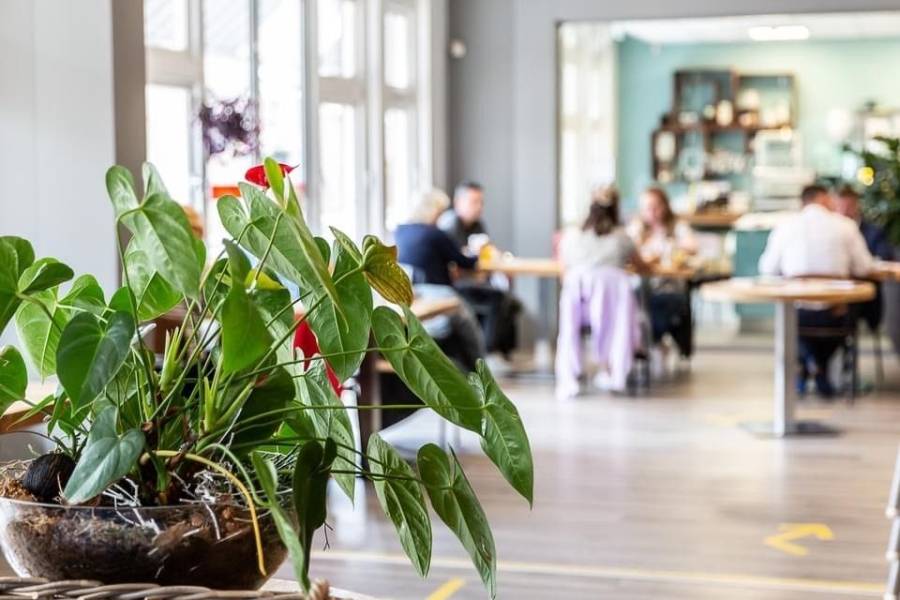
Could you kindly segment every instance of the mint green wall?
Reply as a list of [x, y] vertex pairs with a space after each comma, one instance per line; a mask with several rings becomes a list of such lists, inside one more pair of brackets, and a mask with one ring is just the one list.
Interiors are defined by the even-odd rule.
[[658, 125], [661, 115], [670, 109], [672, 102], [672, 75], [678, 69], [700, 67], [733, 68], [739, 71], [794, 72], [797, 89], [797, 124], [802, 136], [806, 165], [825, 173], [839, 169], [836, 144], [829, 139], [825, 130], [826, 115], [833, 108], [857, 109], [869, 99], [890, 107], [900, 107], [900, 38], [842, 41], [676, 44], [653, 46], [632, 38], [618, 42], [618, 153], [617, 176], [627, 206], [632, 207], [642, 188], [651, 183], [651, 133]]

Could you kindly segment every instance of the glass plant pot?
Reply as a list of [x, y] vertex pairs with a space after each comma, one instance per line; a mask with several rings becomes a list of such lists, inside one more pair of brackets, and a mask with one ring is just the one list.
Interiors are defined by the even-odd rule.
[[0, 545], [6, 559], [18, 575], [56, 580], [82, 579], [97, 580], [108, 584], [132, 582], [153, 582], [165, 585], [196, 585], [219, 589], [258, 589], [286, 558], [286, 550], [281, 542], [272, 518], [266, 514], [259, 519], [267, 576], [259, 573], [256, 546], [249, 512], [242, 508], [224, 504], [189, 504], [161, 507], [133, 508], [65, 506], [0, 498]]

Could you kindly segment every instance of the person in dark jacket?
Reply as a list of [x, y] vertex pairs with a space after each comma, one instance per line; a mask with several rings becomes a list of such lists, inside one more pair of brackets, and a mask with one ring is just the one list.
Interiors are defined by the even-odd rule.
[[451, 268], [474, 269], [477, 263], [477, 258], [463, 254], [453, 239], [436, 226], [440, 214], [449, 207], [450, 201], [446, 194], [439, 190], [432, 190], [423, 194], [418, 203], [413, 210], [409, 222], [399, 225], [396, 230], [394, 236], [398, 251], [398, 262], [413, 268], [413, 282], [451, 286], [453, 282], [451, 275]]
[[[892, 247], [883, 228], [876, 224], [865, 220], [861, 211], [858, 192], [850, 185], [843, 185], [835, 190], [833, 194], [833, 205], [835, 212], [851, 219], [859, 224], [860, 231], [872, 256], [882, 260], [893, 260], [894, 254]], [[883, 314], [882, 285], [876, 284], [876, 298], [858, 306], [859, 315], [873, 332], [879, 329]]]

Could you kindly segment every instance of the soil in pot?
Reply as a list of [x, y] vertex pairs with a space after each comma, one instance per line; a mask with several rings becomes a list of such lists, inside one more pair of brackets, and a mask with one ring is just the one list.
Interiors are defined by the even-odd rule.
[[[232, 503], [178, 505], [169, 507], [132, 508], [128, 507], [67, 507], [29, 502], [24, 490], [14, 479], [0, 482], [0, 519], [0, 541], [6, 558], [19, 575], [44, 577], [51, 580], [92, 579], [110, 584], [132, 582], [153, 582], [165, 585], [198, 585], [219, 589], [257, 589], [269, 578], [259, 573], [255, 541], [249, 511]], [[286, 553], [270, 515], [264, 515], [259, 519], [267, 574], [271, 575], [285, 559]]]

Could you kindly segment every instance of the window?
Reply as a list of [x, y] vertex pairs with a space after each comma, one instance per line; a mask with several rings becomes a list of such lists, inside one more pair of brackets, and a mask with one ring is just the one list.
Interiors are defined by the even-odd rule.
[[384, 20], [384, 202], [385, 209], [384, 224], [387, 230], [392, 230], [404, 220], [409, 211], [415, 192], [420, 185], [418, 141], [417, 113], [418, 99], [417, 93], [416, 30], [416, 3], [412, 1], [388, 0], [385, 5]]
[[[430, 148], [424, 117], [431, 114], [423, 104], [419, 53], [427, 44], [421, 40], [424, 0], [155, 0], [144, 0], [148, 76], [147, 97], [148, 159], [156, 164], [177, 200], [192, 204], [205, 215], [207, 240], [214, 254], [224, 233], [218, 221], [213, 190], [233, 187], [242, 180], [245, 170], [265, 155], [296, 167], [294, 182], [307, 187], [306, 209], [312, 229], [329, 236], [328, 226], [335, 225], [357, 239], [364, 232], [382, 233], [404, 220], [414, 189], [429, 184], [430, 170], [422, 150]], [[248, 156], [233, 156], [229, 151], [210, 158], [204, 154], [198, 114], [203, 102], [252, 99], [259, 124], [258, 148]]]

